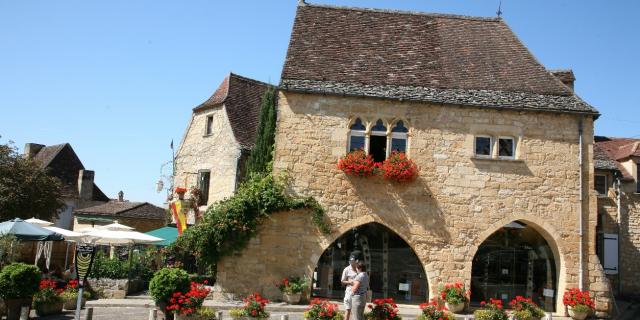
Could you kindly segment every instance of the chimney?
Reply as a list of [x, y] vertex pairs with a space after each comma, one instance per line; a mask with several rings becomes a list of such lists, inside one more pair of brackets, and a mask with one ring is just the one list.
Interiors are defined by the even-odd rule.
[[94, 175], [95, 175], [94, 171], [88, 170], [79, 170], [78, 183], [78, 196], [80, 201], [90, 201], [93, 199], [93, 195]]
[[34, 158], [37, 153], [43, 148], [45, 147], [45, 146], [41, 144], [31, 143], [26, 143], [24, 149], [24, 157], [28, 159], [30, 159]]
[[120, 202], [124, 202], [124, 193], [122, 190], [118, 192], [118, 201]]
[[574, 74], [572, 70], [570, 69], [566, 69], [564, 70], [549, 70], [550, 73], [557, 78], [564, 84], [568, 87], [573, 91], [574, 89], [574, 83], [576, 79]]

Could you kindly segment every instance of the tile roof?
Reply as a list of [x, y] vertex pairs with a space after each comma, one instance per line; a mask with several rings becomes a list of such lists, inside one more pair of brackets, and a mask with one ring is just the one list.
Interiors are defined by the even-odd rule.
[[[33, 159], [39, 162], [41, 168], [48, 170], [49, 174], [58, 178], [63, 183], [63, 195], [73, 197], [77, 196], [78, 188], [77, 186], [79, 171], [85, 168], [81, 161], [69, 143], [45, 146], [34, 155]], [[108, 201], [109, 199], [94, 182], [93, 189], [93, 201]]]
[[594, 169], [604, 170], [619, 171], [618, 165], [616, 161], [611, 158], [606, 151], [601, 148], [597, 142], [594, 145]]
[[281, 78], [281, 89], [293, 91], [414, 100], [499, 107], [587, 113], [597, 115], [596, 110], [573, 94], [571, 90], [544, 68], [518, 39], [501, 19], [367, 9], [303, 4], [298, 6], [286, 59]]
[[231, 127], [237, 142], [244, 148], [248, 149], [252, 148], [255, 143], [261, 105], [261, 100], [264, 92], [272, 85], [255, 80], [230, 73], [223, 81], [211, 97], [192, 110], [198, 112], [224, 104]]
[[106, 203], [90, 207], [79, 209], [75, 209], [74, 212], [77, 215], [104, 216], [134, 218], [157, 219], [164, 219], [166, 215], [166, 209], [154, 205], [146, 202], [135, 202], [112, 200]]
[[625, 169], [620, 162], [620, 161], [632, 156], [636, 157], [640, 157], [640, 139], [596, 136], [594, 139], [594, 164], [596, 169], [604, 169], [597, 166], [604, 166], [603, 157], [605, 154], [607, 158], [614, 163], [618, 171], [620, 171], [624, 180], [634, 180], [632, 174]]

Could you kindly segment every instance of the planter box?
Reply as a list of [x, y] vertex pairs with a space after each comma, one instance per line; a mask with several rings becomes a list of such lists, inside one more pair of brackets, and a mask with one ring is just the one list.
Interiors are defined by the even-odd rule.
[[36, 307], [35, 308], [36, 314], [40, 317], [48, 315], [58, 314], [62, 313], [63, 307], [63, 302], [61, 299], [60, 301], [44, 304], [40, 304]]
[[143, 291], [145, 288], [145, 282], [140, 279], [134, 279], [130, 280], [124, 279], [113, 279], [103, 278], [99, 279], [91, 278], [87, 280], [92, 289], [99, 294], [100, 298], [123, 299], [127, 294]]

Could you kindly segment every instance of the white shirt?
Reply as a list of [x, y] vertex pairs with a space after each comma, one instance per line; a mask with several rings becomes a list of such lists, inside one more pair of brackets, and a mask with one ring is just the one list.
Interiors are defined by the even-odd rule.
[[[349, 264], [343, 271], [341, 279], [341, 281], [354, 280], [357, 275], [357, 271], [352, 268]], [[347, 294], [351, 294], [351, 290], [352, 286], [350, 283], [348, 286], [347, 284], [346, 290]]]

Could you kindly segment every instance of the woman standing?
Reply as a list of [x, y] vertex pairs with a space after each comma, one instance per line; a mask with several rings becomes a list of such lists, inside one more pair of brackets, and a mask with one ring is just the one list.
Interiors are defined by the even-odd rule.
[[357, 275], [353, 281], [352, 294], [352, 311], [354, 315], [354, 320], [364, 320], [364, 310], [367, 303], [367, 298], [366, 296], [369, 289], [369, 278], [366, 272], [366, 268], [363, 262], [359, 261], [356, 264]]

